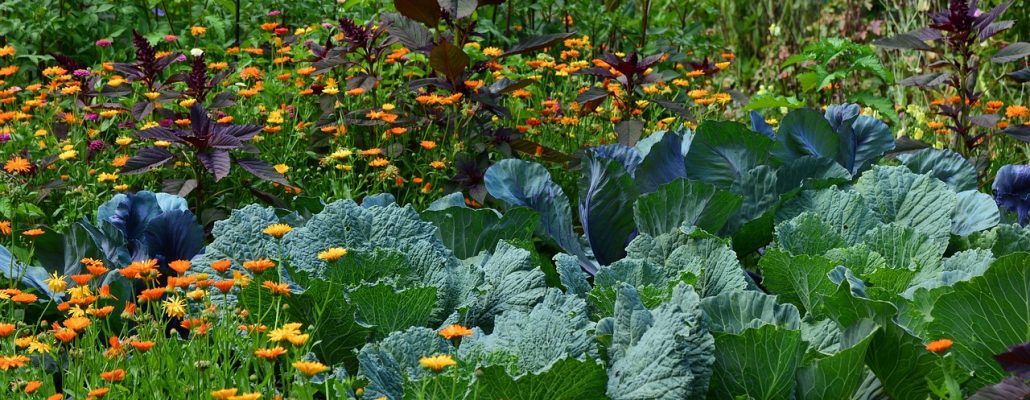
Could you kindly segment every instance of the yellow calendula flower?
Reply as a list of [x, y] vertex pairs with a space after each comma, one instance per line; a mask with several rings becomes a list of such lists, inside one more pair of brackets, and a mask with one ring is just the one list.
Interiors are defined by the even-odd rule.
[[418, 361], [422, 366], [430, 369], [435, 372], [441, 372], [445, 367], [456, 365], [456, 362], [450, 355], [442, 354], [430, 357], [423, 357]]
[[186, 313], [185, 302], [182, 298], [176, 297], [175, 297], [164, 300], [162, 303], [165, 315], [169, 317], [180, 318], [184, 317]]
[[66, 150], [59, 154], [58, 158], [63, 161], [73, 160], [78, 156], [78, 152], [75, 150]]
[[62, 293], [68, 287], [68, 283], [63, 276], [60, 276], [54, 271], [46, 281], [48, 288], [52, 291], [56, 293]]
[[292, 365], [299, 371], [306, 376], [310, 377], [315, 375], [319, 373], [327, 371], [329, 368], [325, 365], [319, 362], [315, 361], [295, 361]]
[[339, 247], [334, 247], [321, 252], [317, 255], [319, 259], [331, 262], [339, 259], [344, 256], [348, 253], [347, 249]]
[[262, 232], [266, 234], [278, 238], [280, 238], [292, 230], [291, 226], [287, 224], [283, 224], [272, 224], [266, 227]]
[[281, 173], [279, 174], [284, 174], [289, 171], [290, 167], [284, 164], [278, 164], [273, 167], [277, 172]]

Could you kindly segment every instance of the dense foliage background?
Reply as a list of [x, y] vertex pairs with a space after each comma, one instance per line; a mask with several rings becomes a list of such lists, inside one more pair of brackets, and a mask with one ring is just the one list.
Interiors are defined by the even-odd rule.
[[155, 398], [616, 399], [1002, 399], [1030, 397], [1030, 72], [1030, 3], [998, 0], [700, 0], [696, 1], [310, 0], [6, 0], [0, 8], [0, 398]]

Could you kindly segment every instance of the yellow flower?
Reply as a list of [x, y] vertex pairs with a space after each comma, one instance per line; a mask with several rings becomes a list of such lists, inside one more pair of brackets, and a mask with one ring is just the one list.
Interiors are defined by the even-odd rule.
[[202, 26], [194, 26], [190, 28], [190, 32], [192, 36], [202, 36], [206, 34], [207, 28]]
[[119, 176], [117, 173], [100, 173], [98, 176], [97, 180], [102, 183], [105, 182], [113, 182], [117, 180]]
[[300, 328], [303, 324], [299, 323], [287, 323], [280, 328], [274, 329], [268, 333], [269, 340], [275, 342], [281, 342], [295, 336], [301, 335]]
[[62, 161], [66, 161], [74, 159], [77, 157], [78, 153], [76, 150], [68, 150], [63, 152], [58, 155], [58, 156]]
[[280, 110], [273, 110], [269, 115], [267, 119], [267, 122], [271, 124], [281, 124], [285, 121]]
[[281, 174], [284, 174], [289, 171], [290, 167], [284, 164], [278, 164], [274, 166], [274, 169]]
[[180, 318], [184, 317], [186, 313], [185, 302], [184, 300], [178, 297], [174, 297], [164, 300], [162, 303], [166, 316]]
[[185, 108], [187, 108], [192, 107], [192, 106], [196, 101], [196, 99], [187, 99], [182, 101], [181, 102], [180, 100], [179, 105]]
[[420, 364], [425, 367], [430, 369], [435, 372], [441, 372], [445, 367], [456, 365], [456, 363], [451, 356], [444, 354], [431, 357], [422, 357], [419, 361]]
[[247, 394], [243, 394], [229, 397], [228, 400], [257, 400], [261, 398], [263, 394], [257, 393], [245, 393]]
[[347, 249], [339, 247], [333, 247], [319, 253], [318, 256], [319, 259], [331, 262], [335, 261], [344, 256], [348, 253]]
[[273, 224], [266, 227], [263, 231], [264, 233], [277, 238], [280, 238], [292, 230], [291, 226], [287, 224]]
[[120, 137], [116, 139], [115, 143], [121, 146], [127, 146], [133, 142], [133, 139], [129, 137]]
[[49, 344], [33, 340], [30, 344], [29, 342], [27, 353], [48, 353], [51, 351], [51, 347]]
[[53, 272], [50, 276], [46, 281], [47, 287], [52, 291], [56, 293], [62, 293], [68, 287], [68, 283], [63, 276], [58, 276], [57, 272]]
[[327, 371], [329, 368], [323, 364], [319, 362], [315, 361], [295, 361], [292, 365], [299, 371], [306, 376], [310, 377], [315, 375], [319, 373]]
[[347, 158], [353, 154], [354, 153], [350, 150], [346, 149], [339, 149], [341, 150], [337, 150], [331, 154], [330, 153], [330, 157], [337, 160], [341, 160]]
[[503, 51], [500, 49], [496, 47], [488, 47], [482, 50], [483, 54], [489, 57], [498, 57], [502, 55]]
[[171, 146], [171, 142], [163, 140], [158, 140], [154, 142], [155, 147], [166, 148]]

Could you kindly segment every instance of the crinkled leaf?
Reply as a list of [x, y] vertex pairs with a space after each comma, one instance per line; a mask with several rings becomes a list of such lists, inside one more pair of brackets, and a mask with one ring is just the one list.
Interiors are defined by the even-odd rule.
[[726, 190], [721, 190], [713, 185], [698, 181], [693, 181], [681, 178], [661, 186], [653, 193], [642, 195], [633, 205], [633, 215], [640, 232], [654, 236], [675, 231], [683, 226], [699, 228], [709, 232], [717, 232], [739, 208], [741, 203], [741, 197]]

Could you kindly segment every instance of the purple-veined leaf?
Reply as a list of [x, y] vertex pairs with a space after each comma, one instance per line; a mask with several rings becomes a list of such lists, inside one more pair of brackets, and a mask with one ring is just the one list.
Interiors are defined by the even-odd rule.
[[644, 126], [643, 122], [636, 120], [623, 120], [615, 125], [615, 130], [617, 134], [619, 143], [625, 146], [633, 147], [638, 142], [642, 133]]
[[694, 123], [698, 122], [697, 121], [686, 107], [676, 102], [661, 98], [657, 98], [652, 100], [680, 118], [684, 118]]
[[592, 87], [577, 96], [575, 101], [581, 105], [581, 109], [584, 113], [593, 111], [611, 94], [606, 88], [596, 87]]
[[1002, 22], [993, 23], [989, 25], [982, 30], [979, 35], [980, 40], [984, 41], [1010, 28], [1014, 25], [1014, 21], [1000, 21]]
[[249, 158], [245, 159], [237, 159], [236, 164], [260, 179], [275, 182], [284, 185], [290, 185], [286, 178], [267, 163], [258, 159]]
[[198, 152], [197, 157], [205, 168], [214, 175], [216, 182], [221, 180], [229, 174], [231, 162], [230, 157], [228, 152], [224, 150], [214, 149], [208, 149], [210, 150]]
[[232, 93], [227, 91], [218, 94], [214, 97], [208, 107], [214, 109], [219, 108], [225, 108], [231, 106], [235, 104], [235, 95]]
[[910, 77], [904, 79], [899, 82], [902, 86], [914, 86], [924, 88], [934, 88], [944, 83], [947, 79], [951, 77], [951, 74], [947, 73], [932, 73], [928, 74], [924, 74]]
[[535, 156], [541, 160], [559, 163], [565, 163], [574, 160], [572, 156], [549, 147], [524, 139], [516, 139], [510, 142], [511, 148], [523, 153]]
[[975, 115], [969, 117], [969, 121], [974, 124], [981, 127], [991, 129], [995, 129], [1000, 118], [997, 114], [984, 114], [982, 115]]
[[1030, 126], [1019, 124], [1011, 124], [1003, 130], [1001, 132], [1023, 142], [1030, 142]]
[[462, 75], [469, 64], [470, 59], [466, 53], [459, 48], [447, 41], [443, 41], [430, 52], [430, 64], [433, 69], [445, 76], [452, 81]]
[[1019, 82], [1030, 82], [1030, 67], [1007, 74], [1010, 77]]
[[362, 73], [360, 73], [355, 75], [346, 81], [346, 88], [349, 90], [357, 88], [360, 88], [366, 91], [371, 90], [376, 84], [380, 79], [380, 77]]
[[242, 143], [240, 139], [230, 134], [226, 134], [223, 130], [215, 130], [208, 141], [207, 146], [216, 149], [227, 150], [236, 149], [242, 147]]
[[155, 127], [137, 132], [136, 134], [139, 138], [144, 139], [162, 140], [180, 144], [182, 142], [180, 138], [185, 132], [179, 130], [166, 127]]
[[216, 124], [215, 127], [220, 133], [230, 135], [235, 137], [241, 141], [247, 141], [251, 139], [264, 128], [257, 125], [234, 125]]
[[176, 195], [182, 197], [188, 196], [197, 186], [198, 182], [194, 179], [167, 179], [162, 182], [162, 192]]
[[433, 40], [432, 34], [426, 27], [411, 19], [396, 13], [384, 13], [381, 18], [387, 25], [387, 29], [392, 37], [397, 38], [399, 42], [412, 51], [428, 52], [432, 48]]
[[1006, 371], [1014, 374], [1022, 379], [1030, 378], [1030, 342], [1010, 347], [1008, 351], [992, 356], [1002, 367]]
[[[1008, 1], [1000, 4], [989, 11], [978, 15], [973, 25], [974, 29], [980, 32], [980, 39], [982, 40], [987, 39], [982, 35], [988, 27], [993, 24], [995, 20], [1009, 8], [1013, 3], [1013, 1]], [[1010, 22], [1009, 20], [1004, 22]]]
[[501, 57], [525, 53], [553, 46], [557, 43], [575, 34], [570, 32], [568, 33], [560, 33], [535, 36], [524, 39], [503, 53]]
[[394, 0], [395, 7], [399, 13], [407, 17], [425, 24], [430, 27], [436, 27], [442, 15], [442, 11], [437, 0]]
[[131, 113], [137, 121], [143, 121], [153, 112], [155, 108], [154, 103], [147, 101], [141, 101], [134, 104], [131, 109]]
[[1021, 59], [1030, 56], [1030, 43], [1022, 42], [1017, 42], [1008, 45], [1004, 48], [1000, 50], [991, 57], [991, 61], [997, 63], [1005, 63]]
[[151, 147], [142, 149], [134, 156], [129, 159], [121, 170], [122, 174], [135, 174], [142, 173], [161, 166], [172, 159], [174, 155], [164, 148]]
[[440, 8], [455, 19], [462, 19], [471, 16], [475, 11], [478, 6], [477, 0], [438, 0]]
[[924, 41], [912, 33], [903, 33], [887, 38], [883, 38], [873, 41], [874, 45], [885, 48], [900, 49], [906, 49], [926, 51], [931, 51], [933, 48]]

